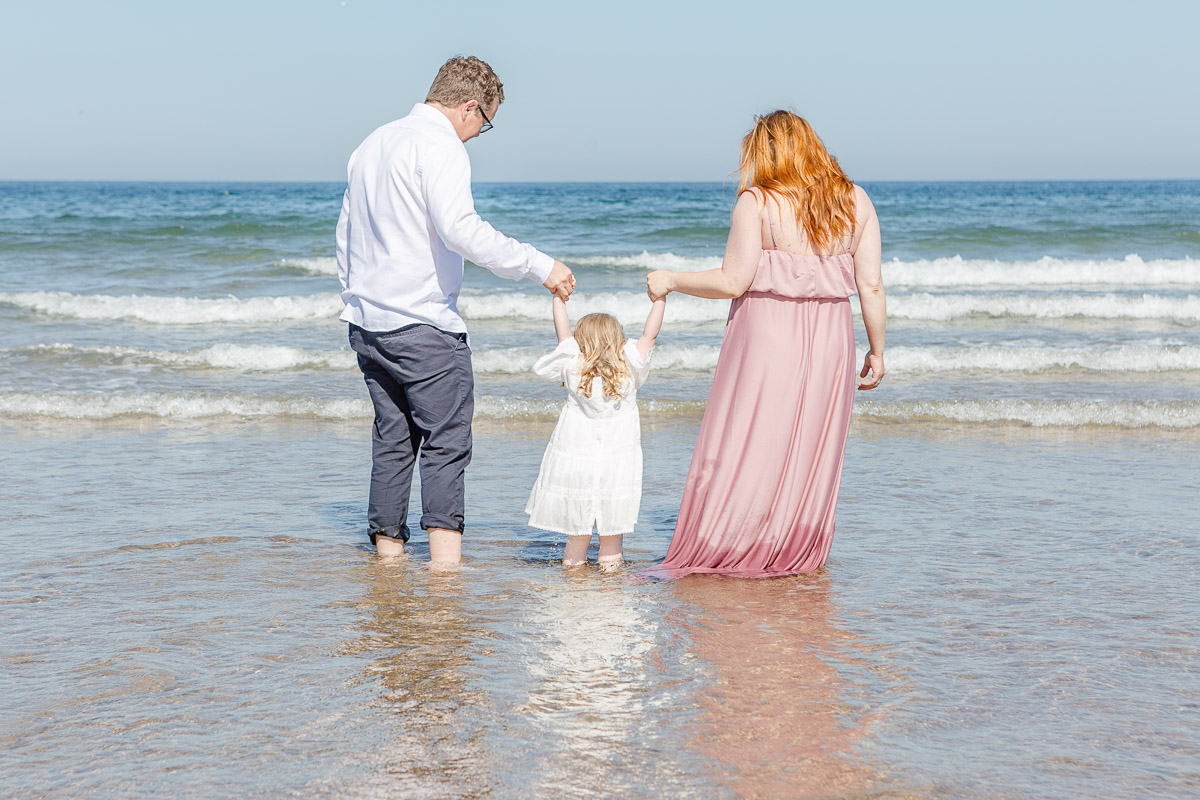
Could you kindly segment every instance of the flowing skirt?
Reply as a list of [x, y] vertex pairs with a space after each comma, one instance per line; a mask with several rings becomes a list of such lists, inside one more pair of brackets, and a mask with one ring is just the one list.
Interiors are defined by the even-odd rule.
[[848, 299], [793, 299], [754, 291], [733, 301], [712, 388], [689, 471], [674, 534], [665, 560], [646, 574], [674, 579], [692, 573], [718, 573], [744, 577], [775, 577], [812, 571], [825, 564], [834, 534], [835, 511], [854, 397], [856, 357], [851, 307]]

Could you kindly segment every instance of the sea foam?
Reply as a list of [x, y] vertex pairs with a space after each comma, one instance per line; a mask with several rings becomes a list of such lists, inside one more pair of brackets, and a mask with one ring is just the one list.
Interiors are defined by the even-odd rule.
[[[1160, 286], [1200, 287], [1200, 260], [1191, 258], [1145, 260], [1134, 253], [1122, 259], [1067, 259], [1048, 256], [1026, 260], [971, 259], [958, 256], [908, 260], [893, 259], [882, 264], [885, 286], [919, 288], [1061, 286], [1125, 287]], [[668, 269], [680, 271], [699, 271], [721, 267], [722, 256], [682, 256], [671, 253], [642, 253], [637, 255], [591, 256], [568, 260], [568, 266], [622, 268], [643, 270]]]
[[337, 294], [240, 298], [233, 297], [217, 298], [129, 295], [76, 294], [58, 291], [41, 291], [16, 293], [0, 293], [0, 303], [45, 314], [66, 316], [89, 320], [134, 320], [158, 324], [189, 325], [219, 323], [272, 323], [297, 320], [335, 319], [344, 308]]
[[0, 417], [45, 417], [59, 419], [102, 420], [130, 417], [145, 417], [183, 420], [221, 417], [236, 418], [270, 418], [307, 417], [330, 420], [368, 418], [374, 415], [368, 399], [268, 398], [244, 395], [210, 395], [179, 393], [54, 394], [48, 393], [0, 392]]
[[[1159, 319], [1187, 322], [1200, 320], [1200, 296], [1188, 295], [1184, 297], [1160, 295], [1021, 293], [994, 294], [986, 293], [945, 294], [897, 292], [888, 297], [889, 317], [916, 320], [942, 321], [971, 316], [1003, 317], [1128, 319]], [[509, 318], [537, 320], [550, 318], [549, 303], [543, 296], [515, 292], [482, 294], [465, 294], [459, 298], [459, 309], [466, 319], [494, 319]], [[589, 313], [602, 312], [614, 315], [623, 325], [632, 326], [644, 321], [650, 303], [644, 294], [636, 292], [616, 292], [587, 294], [580, 292], [571, 299], [570, 311], [574, 319]], [[667, 301], [667, 322], [718, 322], [727, 319], [730, 303], [672, 294]], [[858, 300], [852, 298], [854, 310], [858, 314]]]
[[721, 267], [723, 260], [722, 256], [706, 256], [694, 257], [680, 256], [669, 252], [663, 253], [651, 253], [644, 251], [640, 254], [632, 255], [589, 256], [566, 260], [568, 266], [599, 267], [634, 269], [649, 271], [660, 269], [695, 272]]
[[1131, 295], [1108, 293], [1100, 295], [1086, 294], [1038, 294], [1026, 293], [1004, 294], [981, 293], [977, 294], [935, 294], [918, 292], [910, 294], [897, 294], [888, 298], [888, 316], [914, 320], [944, 321], [971, 316], [1002, 317], [1022, 317], [1056, 319], [1079, 318], [1108, 319], [1158, 319], [1179, 322], [1200, 321], [1200, 295], [1181, 297], [1150, 294]]
[[298, 270], [308, 274], [337, 276], [337, 263], [335, 257], [313, 257], [311, 258], [283, 258], [276, 262], [276, 266]]
[[[985, 289], [1018, 289], [1024, 287], [1069, 287], [1119, 290], [1123, 288], [1158, 287], [1200, 288], [1200, 259], [1189, 258], [1144, 260], [1134, 253], [1122, 259], [1066, 259], [1049, 256], [1028, 260], [967, 259], [960, 256], [909, 260], [892, 259], [882, 265], [885, 286], [891, 288], [932, 289], [964, 288]], [[647, 271], [663, 269], [691, 272], [721, 267], [722, 256], [682, 256], [671, 253], [643, 253], [635, 255], [602, 255], [569, 259], [568, 264], [585, 274], [588, 267]], [[336, 260], [332, 257], [281, 259], [276, 265], [297, 269], [308, 274], [333, 276], [337, 274]]]
[[1150, 428], [1156, 427], [1178, 429], [1200, 428], [1200, 404], [1179, 402], [1131, 402], [1070, 401], [1062, 402], [1008, 399], [987, 401], [965, 400], [884, 403], [868, 401], [856, 403], [855, 416], [880, 421], [905, 422], [935, 421], [982, 424], [1016, 424], [1035, 427], [1077, 428], [1082, 427]]
[[1145, 261], [1135, 254], [1122, 259], [1093, 260], [1087, 259], [1061, 259], [1048, 256], [1029, 261], [1004, 261], [955, 257], [908, 261], [892, 260], [883, 264], [884, 286], [897, 286], [931, 288], [944, 287], [1098, 286], [1103, 287], [1181, 286], [1186, 287], [1200, 287], [1200, 260], [1188, 258]]
[[[0, 418], [27, 417], [84, 420], [109, 420], [123, 418], [151, 418], [186, 420], [216, 418], [312, 418], [326, 420], [366, 420], [375, 416], [370, 401], [364, 398], [265, 397], [236, 394], [217, 395], [193, 393], [88, 393], [70, 394], [15, 392], [0, 392]], [[563, 404], [561, 400], [542, 401], [508, 397], [483, 395], [476, 398], [475, 413], [476, 418], [509, 419], [551, 419], [559, 414]], [[703, 402], [646, 400], [639, 403], [641, 410], [649, 414], [697, 413], [703, 408]]]
[[[1037, 373], [1058, 370], [1077, 369], [1096, 372], [1124, 372], [1143, 373], [1200, 371], [1200, 346], [1131, 346], [1104, 348], [998, 347], [893, 347], [885, 353], [886, 367], [891, 374], [914, 374], [977, 370], [981, 371]], [[655, 348], [651, 363], [654, 370], [714, 371], [721, 349], [712, 345], [674, 346], [662, 345]], [[529, 372], [537, 359], [546, 353], [548, 349], [527, 347], [479, 351], [472, 356], [476, 374], [517, 374]], [[855, 363], [861, 363], [866, 351], [860, 348]]]
[[49, 344], [0, 349], [0, 352], [49, 357], [61, 361], [70, 359], [99, 362], [105, 365], [156, 365], [239, 370], [243, 371], [270, 372], [306, 369], [353, 369], [357, 367], [356, 355], [348, 350], [307, 350], [290, 346], [215, 344], [205, 348], [177, 351], [115, 346], [78, 346], [67, 343]]
[[[893, 347], [886, 352], [886, 363], [889, 373], [898, 375], [963, 371], [1020, 372], [1033, 373], [1073, 369], [1096, 372], [1120, 372], [1143, 373], [1200, 371], [1200, 346], [1128, 345], [1111, 347]], [[152, 366], [234, 370], [252, 372], [279, 372], [301, 370], [357, 370], [357, 356], [350, 350], [311, 350], [287, 346], [218, 344], [203, 348], [177, 351], [115, 346], [77, 346], [65, 342], [0, 349], [0, 353], [97, 363], [106, 366]], [[475, 374], [517, 375], [530, 373], [535, 362], [551, 350], [548, 345], [475, 350], [472, 357]], [[719, 345], [666, 345], [656, 346], [651, 362], [655, 370], [712, 372], [716, 367], [720, 352]], [[860, 348], [856, 363], [861, 363], [866, 351]]]
[[[499, 292], [486, 294], [464, 293], [459, 299], [458, 308], [466, 320], [499, 319], [508, 318], [549, 321], [551, 317], [551, 305], [549, 295], [514, 292]], [[607, 313], [617, 318], [623, 325], [632, 326], [643, 323], [652, 305], [644, 292], [620, 292], [592, 293], [576, 292], [569, 304], [569, 313], [574, 320], [591, 313]], [[724, 320], [728, 314], [728, 302], [715, 302], [677, 295], [670, 298], [667, 309], [668, 321], [705, 322]]]
[[[309, 397], [276, 398], [245, 395], [216, 395], [177, 393], [54, 394], [50, 393], [0, 392], [0, 418], [29, 417], [102, 421], [123, 418], [153, 418], [170, 420], [310, 418], [322, 420], [369, 420], [374, 414], [368, 399], [315, 398]], [[983, 401], [967, 400], [900, 402], [856, 402], [854, 416], [882, 422], [917, 423], [1015, 424], [1043, 428], [1111, 427], [1192, 429], [1200, 427], [1200, 404], [1184, 402], [1029, 401], [1012, 399]], [[562, 409], [562, 400], [536, 400], [484, 395], [476, 399], [476, 417], [496, 419], [553, 419]], [[704, 401], [640, 400], [640, 412], [648, 416], [676, 415], [698, 416], [704, 409]]]
[[[1035, 373], [1056, 370], [1077, 369], [1099, 372], [1129, 372], [1136, 373], [1200, 371], [1200, 346], [1155, 346], [1129, 345], [1106, 348], [996, 347], [894, 347], [885, 352], [885, 364], [889, 373], [913, 374], [968, 370]], [[860, 362], [865, 353], [859, 352]]]
[[[521, 347], [476, 351], [471, 355], [475, 374], [520, 374], [530, 372], [536, 360], [549, 352], [549, 347]], [[706, 345], [684, 346], [660, 345], [655, 348], [652, 357], [652, 367], [656, 370], [675, 370], [708, 371], [715, 369], [720, 347]]]

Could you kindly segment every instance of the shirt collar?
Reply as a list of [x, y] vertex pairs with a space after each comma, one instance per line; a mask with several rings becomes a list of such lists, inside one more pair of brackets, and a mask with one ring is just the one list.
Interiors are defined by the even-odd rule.
[[410, 115], [421, 117], [432, 120], [444, 127], [446, 131], [453, 134], [457, 140], [458, 135], [456, 130], [449, 120], [441, 111], [426, 103], [422, 102], [414, 105]]

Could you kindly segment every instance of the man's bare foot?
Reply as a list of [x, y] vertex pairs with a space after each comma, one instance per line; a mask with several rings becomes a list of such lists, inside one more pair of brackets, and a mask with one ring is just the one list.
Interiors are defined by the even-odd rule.
[[381, 558], [390, 559], [403, 557], [405, 553], [403, 540], [379, 534], [377, 534], [375, 538], [377, 553]]
[[428, 532], [430, 548], [430, 556], [431, 564], [446, 565], [458, 565], [461, 561], [461, 547], [462, 533], [458, 531], [436, 528], [429, 528]]

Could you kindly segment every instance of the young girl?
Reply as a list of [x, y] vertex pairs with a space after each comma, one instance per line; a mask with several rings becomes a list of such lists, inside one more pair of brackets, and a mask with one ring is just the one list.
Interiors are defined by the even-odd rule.
[[569, 395], [548, 445], [526, 509], [531, 526], [568, 535], [562, 563], [567, 566], [585, 565], [593, 527], [600, 537], [599, 563], [603, 569], [617, 569], [622, 562], [623, 533], [632, 533], [638, 515], [641, 493], [642, 460], [636, 391], [648, 377], [650, 355], [663, 320], [665, 300], [654, 301], [638, 342], [627, 342], [620, 324], [609, 314], [589, 314], [578, 320], [573, 337], [565, 304], [556, 296], [553, 301], [553, 318], [559, 345], [552, 353], [535, 362], [535, 374], [564, 384]]

